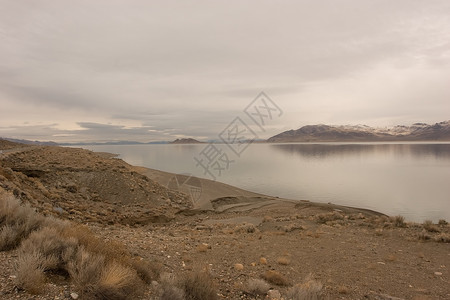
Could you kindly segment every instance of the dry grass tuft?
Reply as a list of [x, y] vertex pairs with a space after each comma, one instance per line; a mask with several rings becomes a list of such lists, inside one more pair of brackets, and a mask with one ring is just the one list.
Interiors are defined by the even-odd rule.
[[434, 240], [437, 242], [446, 243], [450, 243], [450, 234], [446, 233], [442, 233], [434, 237]]
[[259, 232], [259, 231], [255, 226], [254, 224], [248, 223], [244, 223], [240, 225], [239, 225], [234, 228], [234, 233], [252, 233]]
[[422, 230], [422, 232], [418, 234], [418, 239], [424, 241], [430, 240], [432, 238], [431, 235], [424, 230], [423, 232]]
[[182, 290], [184, 290], [185, 298], [187, 300], [213, 300], [218, 299], [216, 289], [212, 280], [210, 276], [205, 272], [198, 271], [186, 275], [182, 280], [181, 283]]
[[15, 249], [20, 244], [22, 240], [29, 236], [32, 232], [39, 229], [44, 224], [45, 218], [37, 213], [36, 213], [34, 209], [27, 205], [21, 205], [19, 200], [10, 195], [4, 194], [0, 196], [0, 251], [5, 251]]
[[45, 260], [39, 252], [33, 252], [27, 255], [19, 256], [16, 268], [17, 275], [16, 282], [17, 287], [25, 290], [32, 294], [38, 294], [42, 293], [44, 289], [45, 277], [44, 271], [45, 271], [44, 262]]
[[290, 284], [289, 283], [288, 279], [279, 272], [277, 271], [272, 270], [268, 270], [261, 276], [268, 282], [276, 285], [283, 286], [287, 286]]
[[[94, 284], [88, 294], [93, 296], [97, 299], [106, 299], [110, 300], [131, 299], [135, 295], [139, 294], [139, 290], [142, 288], [141, 283], [135, 271], [130, 268], [115, 262], [110, 263], [103, 269], [98, 283]], [[89, 295], [87, 298], [91, 298]]]
[[318, 223], [323, 224], [327, 223], [328, 222], [339, 220], [343, 220], [344, 218], [344, 217], [341, 213], [334, 211], [332, 212], [326, 213], [317, 215], [315, 218]]
[[322, 291], [323, 285], [319, 282], [313, 279], [311, 274], [306, 278], [304, 283], [298, 284], [289, 289], [287, 293], [287, 299], [294, 300], [317, 300], [322, 299]]
[[430, 220], [426, 220], [425, 222], [424, 220], [423, 227], [424, 229], [429, 232], [440, 232], [439, 227], [434, 224]]
[[257, 295], [265, 295], [268, 291], [270, 288], [270, 286], [265, 280], [261, 279], [250, 278], [247, 282], [247, 290], [250, 294]]
[[132, 260], [131, 261], [131, 265], [136, 271], [138, 275], [145, 283], [149, 284], [153, 281], [156, 281], [160, 276], [163, 266], [161, 263], [157, 262], [152, 262], [142, 259], [134, 259]]
[[169, 286], [165, 286], [163, 290], [159, 299], [162, 300], [186, 300], [185, 295], [183, 290], [177, 287], [172, 285], [167, 285]]
[[290, 261], [289, 257], [285, 256], [282, 256], [277, 259], [277, 263], [281, 265], [289, 265], [290, 263]]
[[406, 225], [405, 218], [403, 216], [399, 215], [397, 216], [391, 218], [391, 219], [395, 227], [398, 227], [402, 228], [406, 227]]
[[449, 225], [448, 224], [448, 223], [445, 219], [441, 219], [438, 221], [438, 225], [443, 226]]
[[16, 283], [18, 287], [34, 294], [43, 292], [47, 275], [54, 273], [63, 274], [67, 279], [71, 279], [82, 296], [87, 299], [134, 299], [143, 291], [141, 278], [147, 282], [159, 277], [160, 267], [156, 264], [133, 260], [124, 245], [114, 241], [106, 242], [96, 237], [86, 226], [72, 226], [69, 222], [65, 222], [52, 218], [41, 216], [28, 206], [22, 206], [18, 200], [8, 196], [0, 195], [0, 242], [1, 250], [12, 249], [21, 243], [18, 253], [18, 262], [16, 266]]
[[265, 257], [260, 257], [259, 261], [261, 265], [267, 265], [268, 261], [267, 260]]

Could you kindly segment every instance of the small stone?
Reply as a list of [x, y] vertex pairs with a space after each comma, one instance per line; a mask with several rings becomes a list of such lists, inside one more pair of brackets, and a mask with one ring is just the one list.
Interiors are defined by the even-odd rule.
[[267, 293], [268, 300], [269, 299], [281, 299], [281, 293], [277, 290], [269, 290]]
[[237, 263], [234, 265], [235, 270], [236, 270], [240, 271], [244, 269], [244, 268], [243, 264]]
[[442, 276], [442, 272], [435, 272], [434, 274], [437, 276]]
[[265, 265], [267, 264], [267, 259], [263, 257], [261, 257], [260, 260], [260, 264]]
[[77, 293], [73, 292], [70, 294], [70, 295], [72, 299], [78, 299], [79, 295]]
[[16, 279], [17, 278], [16, 275], [10, 275], [9, 278], [12, 279]]

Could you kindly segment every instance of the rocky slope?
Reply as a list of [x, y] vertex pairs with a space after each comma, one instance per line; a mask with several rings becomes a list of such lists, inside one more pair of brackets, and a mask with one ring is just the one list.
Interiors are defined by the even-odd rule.
[[450, 121], [445, 121], [431, 125], [420, 123], [416, 123], [410, 126], [399, 125], [391, 128], [375, 128], [364, 125], [358, 125], [354, 126], [350, 125], [337, 126], [323, 125], [310, 125], [304, 126], [296, 130], [289, 130], [269, 138], [266, 142], [358, 142], [385, 141], [450, 141]]
[[173, 218], [173, 214], [179, 210], [189, 208], [192, 204], [185, 194], [170, 190], [145, 176], [136, 172], [133, 167], [109, 154], [95, 153], [87, 150], [52, 146], [29, 146], [24, 148], [21, 144], [13, 144], [4, 141], [0, 144], [5, 148], [0, 157], [0, 187], [13, 193], [21, 199], [31, 204], [44, 214], [61, 215], [65, 218], [83, 222], [96, 222], [112, 224], [118, 223], [133, 225], [164, 221]]

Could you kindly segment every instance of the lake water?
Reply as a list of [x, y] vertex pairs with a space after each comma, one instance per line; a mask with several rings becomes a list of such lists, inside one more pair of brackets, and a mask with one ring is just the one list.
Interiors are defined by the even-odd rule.
[[[407, 220], [421, 222], [427, 219], [435, 221], [442, 219], [450, 220], [450, 143], [427, 144], [423, 143], [388, 144], [374, 143], [348, 144], [330, 143], [322, 144], [252, 144], [238, 157], [225, 145], [215, 145], [228, 155], [231, 162], [228, 170], [223, 170], [217, 180], [248, 190], [273, 196], [291, 199], [317, 201], [371, 209], [390, 215], [403, 215]], [[207, 144], [187, 145], [167, 145], [83, 146], [88, 150], [116, 153], [128, 163], [175, 173], [189, 173], [199, 177], [211, 179], [195, 161], [194, 157], [204, 157], [200, 154]]]

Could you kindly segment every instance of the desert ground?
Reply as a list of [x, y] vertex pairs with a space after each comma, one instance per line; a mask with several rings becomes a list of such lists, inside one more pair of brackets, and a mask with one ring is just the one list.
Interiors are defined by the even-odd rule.
[[[0, 197], [14, 198], [24, 205], [29, 205], [43, 218], [70, 221], [68, 228], [83, 225], [108, 249], [112, 245], [122, 245], [133, 261], [146, 261], [159, 266], [142, 286], [140, 294], [133, 296], [123, 293], [115, 298], [96, 293], [95, 298], [101, 299], [409, 299], [450, 299], [450, 227], [446, 220], [420, 224], [407, 222], [400, 216], [387, 216], [377, 212], [331, 204], [315, 203], [300, 199], [281, 199], [246, 191], [218, 182], [188, 177], [130, 165], [108, 153], [95, 153], [88, 150], [53, 146], [25, 146], [0, 140]], [[0, 252], [0, 299], [92, 299], [92, 295], [77, 282], [71, 272], [55, 272], [55, 268], [42, 269], [45, 277], [37, 289], [27, 289], [20, 272], [21, 255], [25, 255], [27, 235], [16, 246]], [[176, 293], [170, 298], [167, 285], [173, 284], [178, 292], [188, 285], [179, 285], [177, 280], [196, 272], [209, 277], [206, 288], [214, 292], [197, 297], [186, 289], [183, 296]], [[7, 238], [6, 229], [1, 228], [0, 238]], [[0, 210], [0, 227], [8, 217], [2, 219]], [[38, 225], [35, 231], [42, 230], [43, 225]], [[110, 253], [105, 249], [92, 251]]]

